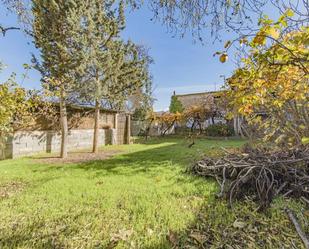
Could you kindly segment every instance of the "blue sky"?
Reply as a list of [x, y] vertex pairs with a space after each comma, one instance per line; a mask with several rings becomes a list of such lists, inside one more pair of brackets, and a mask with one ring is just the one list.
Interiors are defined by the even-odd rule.
[[[194, 43], [192, 37], [189, 35], [182, 39], [173, 37], [162, 24], [150, 20], [152, 17], [152, 12], [145, 7], [141, 9], [127, 14], [127, 27], [123, 34], [124, 39], [130, 39], [139, 44], [144, 45], [150, 49], [150, 54], [153, 58], [155, 62], [151, 67], [151, 72], [154, 78], [153, 82], [154, 96], [157, 100], [154, 105], [155, 110], [166, 110], [169, 105], [171, 96], [174, 90], [179, 94], [213, 90], [219, 89], [223, 82], [222, 75], [229, 76], [235, 67], [232, 60], [224, 64], [220, 63], [217, 57], [212, 57], [215, 51], [222, 50], [223, 44], [219, 42], [213, 43], [212, 37], [204, 37], [209, 43], [203, 46], [198, 43]], [[12, 31], [7, 33], [6, 37], [0, 39], [0, 60], [7, 65], [6, 69], [0, 74], [0, 82], [6, 80], [12, 72], [17, 73], [18, 82], [27, 88], [40, 88], [40, 77], [39, 73], [33, 70], [29, 71], [27, 79], [22, 80], [21, 76], [25, 71], [22, 65], [25, 63], [30, 63], [31, 57], [31, 53], [37, 54], [36, 50], [32, 44], [30, 39], [21, 32], [17, 31]], [[8, 14], [2, 6], [0, 12], [2, 23], [9, 25], [16, 24], [16, 18], [13, 14]], [[222, 40], [226, 40], [229, 38], [225, 35]]]

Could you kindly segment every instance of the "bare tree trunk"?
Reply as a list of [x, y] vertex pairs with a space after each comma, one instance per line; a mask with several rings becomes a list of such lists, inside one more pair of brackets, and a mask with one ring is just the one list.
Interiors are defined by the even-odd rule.
[[[244, 130], [243, 124], [242, 126], [243, 121], [241, 117], [237, 116], [237, 120], [239, 133], [241, 136], [241, 138], [246, 138], [246, 137], [243, 132]], [[252, 137], [248, 135], [250, 134], [246, 134], [250, 137]]]
[[98, 153], [99, 141], [99, 129], [100, 113], [100, 104], [98, 100], [96, 100], [95, 109], [95, 118], [94, 129], [93, 146], [93, 153]]
[[61, 89], [60, 98], [60, 114], [61, 132], [61, 150], [60, 157], [63, 158], [67, 158], [68, 152], [67, 148], [68, 134], [68, 128], [67, 113], [65, 100], [64, 93], [64, 89]]
[[238, 127], [237, 121], [238, 117], [239, 116], [234, 115], [233, 120], [233, 124], [235, 136], [238, 136], [239, 135], [238, 130], [239, 132]]

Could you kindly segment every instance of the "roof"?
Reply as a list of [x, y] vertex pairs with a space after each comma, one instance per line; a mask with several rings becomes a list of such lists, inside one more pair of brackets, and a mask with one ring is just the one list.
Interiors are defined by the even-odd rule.
[[223, 91], [210, 91], [208, 92], [203, 92], [186, 94], [176, 95], [178, 94], [175, 95], [177, 98], [182, 104], [185, 109], [189, 108], [193, 106], [205, 105], [210, 107], [211, 108], [216, 108], [217, 104], [217, 102], [216, 100]]
[[218, 91], [199, 92], [197, 93], [181, 94], [176, 94], [175, 96], [179, 97], [194, 96], [210, 95], [219, 94], [223, 92], [225, 92], [225, 90], [220, 90]]
[[[88, 105], [69, 104], [68, 104], [66, 105], [68, 109], [87, 111], [94, 110], [95, 108], [94, 106]], [[122, 111], [113, 109], [109, 109], [101, 107], [100, 110], [101, 112], [110, 113], [120, 113], [131, 114], [130, 112]], [[61, 104], [57, 102], [53, 102], [52, 105], [57, 106], [58, 106]]]
[[[79, 110], [94, 110], [95, 108], [94, 106], [84, 105], [80, 105], [71, 104], [67, 105], [67, 107], [72, 109]], [[111, 109], [103, 108], [101, 106], [100, 111], [110, 113], [119, 113], [120, 111], [115, 110]]]

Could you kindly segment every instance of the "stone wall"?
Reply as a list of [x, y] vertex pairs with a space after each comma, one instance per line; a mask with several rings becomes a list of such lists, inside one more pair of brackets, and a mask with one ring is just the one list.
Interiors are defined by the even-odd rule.
[[[60, 152], [61, 140], [61, 134], [57, 132], [53, 131], [19, 131], [14, 133], [14, 135], [6, 138], [6, 142], [4, 144], [4, 140], [2, 137], [2, 145], [5, 144], [0, 151], [0, 159], [13, 158], [47, 152], [47, 153], [56, 152]], [[68, 138], [68, 149], [72, 151], [73, 150], [88, 148], [92, 148], [93, 138], [93, 129], [85, 130], [70, 130]], [[99, 145], [116, 144], [117, 142], [116, 135], [117, 133], [115, 129], [101, 129], [99, 135]]]

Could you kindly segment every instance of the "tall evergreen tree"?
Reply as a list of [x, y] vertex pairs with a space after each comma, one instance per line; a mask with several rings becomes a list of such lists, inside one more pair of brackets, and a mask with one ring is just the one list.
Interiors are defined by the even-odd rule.
[[86, 6], [83, 0], [33, 0], [33, 14], [34, 18], [33, 27], [33, 33], [36, 45], [41, 52], [42, 62], [42, 66], [44, 69], [43, 81], [46, 88], [51, 91], [52, 95], [58, 98], [60, 103], [60, 116], [62, 140], [61, 143], [61, 158], [67, 157], [67, 143], [68, 129], [66, 103], [71, 90], [75, 82], [74, 77], [81, 61], [80, 54], [76, 52], [80, 50], [81, 18]]
[[145, 65], [146, 61], [143, 55], [139, 50], [138, 47], [131, 42], [124, 43], [120, 38], [120, 32], [125, 28], [124, 5], [122, 1], [118, 2], [113, 0], [108, 1], [96, 0], [88, 0], [86, 4], [86, 10], [83, 20], [83, 29], [82, 49], [80, 52], [83, 58], [82, 69], [80, 76], [80, 83], [77, 88], [80, 94], [80, 98], [85, 101], [95, 104], [95, 118], [93, 148], [94, 153], [98, 152], [99, 140], [98, 142], [99, 133], [100, 111], [103, 102], [107, 101], [118, 107], [122, 103], [129, 92], [143, 84], [143, 79], [146, 75]]
[[116, 54], [115, 47], [113, 43], [115, 39], [119, 39], [119, 35], [124, 26], [124, 8], [122, 0], [118, 5], [115, 0], [101, 1], [103, 0], [87, 0], [85, 2], [86, 8], [83, 17], [83, 26], [81, 49], [79, 52], [83, 58], [82, 69], [79, 73], [80, 82], [76, 89], [79, 91], [79, 97], [84, 101], [91, 103], [95, 103], [95, 120], [94, 131], [93, 152], [97, 152], [98, 148], [99, 126], [101, 102], [104, 92], [106, 92], [107, 81], [112, 79], [115, 70], [112, 65], [114, 60], [113, 56]]

